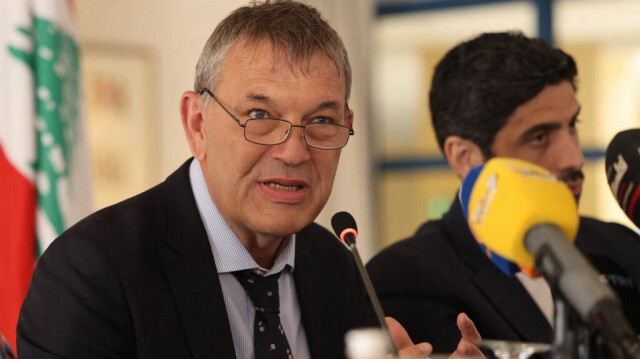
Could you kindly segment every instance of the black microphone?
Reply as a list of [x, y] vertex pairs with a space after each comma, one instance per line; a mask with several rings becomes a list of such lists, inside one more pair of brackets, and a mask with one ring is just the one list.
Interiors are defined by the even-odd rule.
[[385, 320], [383, 311], [368, 274], [363, 264], [355, 243], [358, 233], [355, 221], [351, 214], [342, 210], [333, 215], [331, 222], [333, 229], [336, 234], [349, 250], [352, 254], [354, 258], [361, 277], [365, 285], [366, 290], [378, 320], [382, 329], [386, 335], [389, 343], [388, 343], [394, 357], [398, 357], [398, 352], [388, 327]]
[[627, 216], [636, 226], [640, 227], [640, 208], [636, 208], [640, 203], [640, 186], [637, 185], [640, 183], [640, 129], [631, 129], [617, 133], [606, 148], [605, 163], [607, 178], [610, 188], [616, 200]]

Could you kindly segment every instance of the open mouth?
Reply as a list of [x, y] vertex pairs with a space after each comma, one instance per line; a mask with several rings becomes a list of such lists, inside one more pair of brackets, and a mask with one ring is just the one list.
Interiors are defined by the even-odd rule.
[[265, 182], [265, 185], [271, 188], [284, 191], [297, 191], [302, 189], [304, 187], [301, 185], [287, 185], [275, 182]]

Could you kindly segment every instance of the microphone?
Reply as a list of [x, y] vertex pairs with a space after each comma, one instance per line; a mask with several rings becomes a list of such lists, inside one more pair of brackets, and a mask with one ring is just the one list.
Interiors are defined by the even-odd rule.
[[495, 158], [483, 165], [472, 169], [464, 179], [460, 192], [460, 200], [471, 230], [481, 247], [485, 249], [491, 260], [504, 272], [511, 276], [521, 270], [532, 278], [540, 276], [536, 269], [534, 257], [525, 246], [524, 239], [528, 230], [536, 224], [548, 222], [554, 223], [563, 230], [565, 237], [573, 241], [578, 231], [579, 219], [576, 202], [564, 183], [558, 181], [556, 177], [543, 168], [522, 160], [502, 158]]
[[621, 303], [625, 316], [635, 333], [640, 332], [640, 308], [637, 303], [640, 303], [640, 294], [639, 289], [636, 283], [620, 265], [610, 258], [597, 254], [588, 253], [584, 255], [600, 274], [602, 281], [607, 283], [617, 296]]
[[637, 227], [640, 227], [640, 209], [636, 209], [640, 195], [640, 159], [640, 129], [632, 129], [623, 131], [615, 135], [606, 149], [605, 156], [605, 163], [607, 179], [611, 190], [616, 200], [627, 216]]
[[[533, 269], [519, 266], [514, 262], [507, 259], [493, 251], [484, 244], [480, 242], [477, 242], [482, 250], [493, 263], [497, 267], [508, 276], [514, 276], [517, 272], [524, 271], [531, 277], [535, 277], [540, 275]], [[468, 205], [472, 189], [479, 175], [484, 167], [484, 164], [473, 168], [469, 171], [463, 180], [458, 196], [462, 209], [465, 220], [468, 220]]]
[[368, 274], [363, 264], [355, 243], [358, 233], [355, 221], [351, 214], [342, 210], [332, 216], [331, 223], [335, 233], [352, 254], [354, 258], [361, 277], [365, 285], [366, 290], [380, 325], [388, 340], [388, 343], [394, 358], [398, 356], [398, 352], [384, 317], [383, 311]]
[[487, 162], [477, 177], [470, 194], [467, 208], [469, 225], [476, 239], [492, 251], [525, 269], [526, 274], [539, 272], [544, 276], [551, 287], [563, 297], [588, 327], [602, 332], [610, 345], [631, 358], [640, 358], [640, 343], [622, 313], [619, 300], [610, 288], [600, 280], [599, 274], [572, 243], [577, 234], [579, 219], [576, 202], [567, 186], [542, 167], [522, 160], [502, 158], [493, 158]]

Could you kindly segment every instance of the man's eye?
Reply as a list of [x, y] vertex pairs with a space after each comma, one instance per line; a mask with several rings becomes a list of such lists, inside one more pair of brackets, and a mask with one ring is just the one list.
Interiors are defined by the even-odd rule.
[[531, 137], [530, 142], [535, 145], [539, 145], [544, 143], [546, 141], [547, 137], [546, 133], [540, 133], [533, 136]]
[[307, 123], [312, 124], [332, 124], [334, 123], [333, 119], [332, 119], [328, 117], [315, 117], [309, 122]]
[[267, 112], [263, 110], [257, 109], [255, 109], [251, 111], [250, 110], [250, 114], [251, 118], [256, 119], [266, 118], [267, 116]]
[[570, 131], [574, 136], [577, 135], [578, 130], [577, 125], [581, 121], [578, 119], [576, 119], [570, 123], [569, 129]]

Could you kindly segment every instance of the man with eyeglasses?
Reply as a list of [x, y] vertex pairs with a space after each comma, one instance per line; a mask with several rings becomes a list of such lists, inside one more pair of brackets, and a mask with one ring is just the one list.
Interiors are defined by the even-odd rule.
[[[340, 38], [313, 7], [288, 1], [239, 8], [219, 24], [206, 44], [196, 67], [195, 91], [184, 92], [179, 111], [193, 157], [163, 183], [139, 195], [89, 216], [56, 239], [39, 261], [20, 316], [18, 328], [18, 351], [21, 358], [344, 358], [344, 334], [351, 329], [375, 323], [352, 257], [331, 233], [313, 222], [330, 195], [341, 151], [352, 134], [353, 113], [347, 106], [351, 82], [350, 63]], [[432, 348], [426, 342], [414, 346], [398, 322], [388, 322], [401, 354], [427, 356]], [[460, 325], [463, 336], [457, 354], [480, 353], [472, 343], [480, 339], [471, 321], [463, 316]]]
[[[330, 150], [337, 150], [347, 145], [349, 136], [354, 135], [354, 131], [350, 127], [340, 124], [334, 123], [332, 119], [321, 117], [315, 118], [304, 125], [295, 125], [288, 121], [283, 119], [276, 119], [263, 117], [249, 118], [243, 123], [226, 108], [215, 96], [209, 89], [205, 88], [200, 93], [200, 95], [207, 94], [211, 96], [215, 101], [238, 125], [244, 129], [244, 136], [247, 141], [257, 144], [264, 145], [277, 145], [285, 142], [291, 133], [292, 128], [296, 127], [302, 129], [302, 135], [306, 144], [310, 147], [317, 149]], [[347, 104], [345, 107], [345, 117], [349, 111]], [[261, 114], [267, 114], [263, 110]]]

